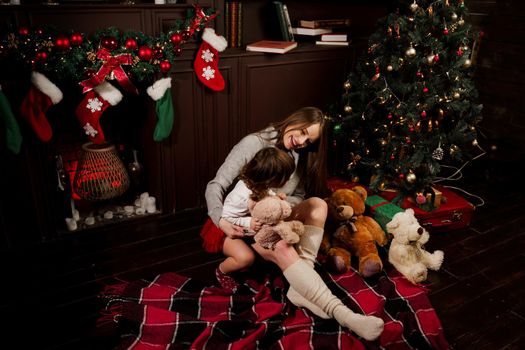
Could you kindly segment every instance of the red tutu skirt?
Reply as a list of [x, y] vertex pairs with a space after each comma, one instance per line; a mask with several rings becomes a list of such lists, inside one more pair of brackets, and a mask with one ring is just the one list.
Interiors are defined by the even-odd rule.
[[209, 217], [201, 230], [200, 235], [203, 240], [203, 245], [202, 243], [203, 248], [206, 252], [213, 253], [217, 253], [222, 252], [225, 236], [224, 232], [217, 227]]

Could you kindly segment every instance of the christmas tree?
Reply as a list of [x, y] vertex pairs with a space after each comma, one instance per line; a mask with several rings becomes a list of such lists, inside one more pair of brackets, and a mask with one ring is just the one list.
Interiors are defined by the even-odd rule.
[[398, 199], [408, 196], [416, 197], [419, 204], [423, 204], [425, 191], [431, 190], [431, 186], [447, 165], [456, 165], [471, 159], [473, 150], [478, 148], [476, 126], [480, 122], [482, 106], [476, 102], [478, 95], [473, 79], [473, 70], [476, 48], [479, 44], [479, 36], [466, 21], [467, 9], [463, 0], [413, 0], [398, 2], [393, 13], [379, 20], [375, 31], [369, 39], [368, 48], [344, 84], [344, 89], [334, 129], [334, 146], [342, 158], [341, 173], [351, 179], [369, 185], [373, 189], [391, 188], [399, 191]]

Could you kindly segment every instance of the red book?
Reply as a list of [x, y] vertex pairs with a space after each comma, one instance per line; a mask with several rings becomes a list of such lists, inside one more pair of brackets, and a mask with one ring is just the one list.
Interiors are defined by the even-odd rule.
[[282, 54], [287, 52], [298, 46], [297, 45], [297, 42], [287, 41], [280, 41], [262, 40], [250, 44], [246, 46], [246, 50], [249, 51], [263, 52], [272, 53], [278, 53]]

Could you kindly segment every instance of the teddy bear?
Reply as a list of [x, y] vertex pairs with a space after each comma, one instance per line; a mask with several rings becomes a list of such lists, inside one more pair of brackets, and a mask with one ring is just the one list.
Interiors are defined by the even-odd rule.
[[440, 268], [444, 258], [444, 251], [437, 250], [431, 253], [425, 250], [423, 245], [429, 241], [429, 233], [420, 225], [415, 216], [413, 209], [409, 208], [404, 211], [395, 214], [392, 219], [386, 226], [387, 232], [393, 235], [390, 245], [388, 257], [389, 262], [404, 276], [411, 282], [416, 284], [427, 279], [427, 269], [436, 270]]
[[379, 272], [384, 268], [376, 245], [385, 246], [388, 242], [387, 236], [379, 224], [372, 217], [365, 215], [365, 201], [367, 197], [367, 190], [361, 186], [356, 186], [351, 189], [337, 189], [325, 200], [328, 206], [328, 219], [320, 251], [326, 255], [326, 265], [333, 273], [344, 273], [350, 269], [352, 255], [358, 258], [358, 272], [365, 277], [369, 277]]
[[262, 226], [253, 237], [255, 241], [264, 248], [273, 250], [277, 242], [282, 239], [289, 244], [294, 244], [299, 242], [300, 236], [304, 234], [304, 224], [296, 220], [288, 221], [284, 221], [291, 213], [291, 207], [289, 203], [277, 196], [268, 196], [259, 201], [254, 202], [250, 205], [251, 217], [258, 219], [262, 222]]

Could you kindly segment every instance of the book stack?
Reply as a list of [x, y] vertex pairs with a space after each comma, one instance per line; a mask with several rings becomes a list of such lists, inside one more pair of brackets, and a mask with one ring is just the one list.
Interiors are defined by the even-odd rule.
[[283, 54], [291, 50], [297, 46], [297, 42], [289, 41], [278, 41], [266, 40], [262, 40], [250, 44], [245, 47], [247, 51], [261, 52], [272, 53], [276, 53]]
[[347, 46], [350, 44], [351, 40], [348, 39], [348, 34], [344, 33], [327, 33], [329, 34], [325, 34], [321, 35], [320, 40], [316, 40], [316, 45], [330, 45], [343, 46]]
[[242, 46], [242, 3], [239, 1], [230, 1], [225, 3], [225, 37], [230, 48], [237, 48]]

